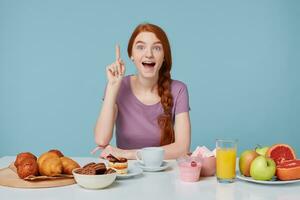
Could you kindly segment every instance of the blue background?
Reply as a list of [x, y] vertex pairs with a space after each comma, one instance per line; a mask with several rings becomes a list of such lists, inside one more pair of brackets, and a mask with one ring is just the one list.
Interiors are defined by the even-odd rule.
[[167, 33], [171, 42], [173, 57], [173, 78], [184, 81], [189, 87], [192, 127], [192, 150], [198, 145], [205, 145], [211, 148], [215, 147], [215, 138], [237, 138], [239, 142], [239, 152], [248, 148], [254, 148], [256, 144], [269, 145], [276, 143], [287, 143], [293, 146], [300, 156], [299, 136], [300, 90], [299, 70], [300, 56], [300, 1], [295, 0], [213, 1], [187, 1], [183, 2], [165, 1], [86, 1], [72, 0], [34, 1], [0, 0], [0, 131], [1, 137], [0, 156], [17, 154], [22, 151], [29, 151], [38, 154], [56, 147], [71, 156], [89, 156], [89, 152], [94, 146], [93, 130], [101, 105], [101, 99], [106, 81], [105, 66], [114, 61], [114, 47], [117, 42], [121, 45], [121, 56], [125, 60], [128, 74], [135, 73], [135, 68], [126, 54], [127, 42], [133, 30], [139, 23], [150, 22], [161, 26]]

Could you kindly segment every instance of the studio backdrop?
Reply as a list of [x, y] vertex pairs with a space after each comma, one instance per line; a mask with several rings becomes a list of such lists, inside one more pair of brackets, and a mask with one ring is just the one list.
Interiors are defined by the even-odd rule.
[[102, 103], [102, 98], [106, 82], [105, 67], [114, 61], [114, 49], [116, 43], [120, 44], [122, 58], [126, 62], [127, 75], [136, 73], [135, 67], [126, 54], [128, 40], [134, 28], [140, 23], [149, 22], [161, 26], [166, 32], [170, 40], [173, 59], [172, 78], [185, 82], [188, 86], [191, 110], [192, 138], [191, 150], [201, 144], [213, 149], [217, 138], [238, 139], [239, 152], [259, 144], [264, 146], [276, 143], [287, 143], [294, 147], [300, 156], [300, 78], [300, 2], [295, 0], [268, 0], [240, 1], [236, 0], [218, 1], [162, 1], [158, 0], [146, 1], [55, 0], [51, 1], [27, 0], [0, 0], [0, 156], [13, 155], [23, 151], [31, 151], [37, 155], [52, 148], [56, 148], [71, 156], [89, 156], [89, 151], [95, 147], [93, 131]]

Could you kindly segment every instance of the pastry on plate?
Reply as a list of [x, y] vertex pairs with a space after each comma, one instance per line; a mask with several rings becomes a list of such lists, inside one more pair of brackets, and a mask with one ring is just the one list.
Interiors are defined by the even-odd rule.
[[52, 152], [56, 154], [60, 157], [63, 157], [64, 155], [60, 150], [54, 149], [52, 149], [47, 152]]
[[18, 166], [22, 161], [23, 160], [27, 158], [32, 158], [36, 160], [37, 160], [37, 157], [31, 153], [29, 152], [23, 152], [18, 154], [14, 163], [14, 164], [17, 168]]
[[23, 179], [31, 175], [37, 176], [38, 175], [39, 175], [38, 165], [36, 159], [29, 157], [24, 159], [19, 163], [19, 164], [17, 168], [17, 173], [19, 177]]
[[63, 174], [67, 174], [72, 175], [72, 170], [76, 168], [80, 168], [80, 165], [75, 161], [68, 157], [60, 157], [61, 163], [62, 161], [63, 169]]
[[63, 167], [62, 162], [59, 157], [49, 157], [42, 161], [41, 164], [38, 165], [40, 174], [42, 175], [49, 176], [53, 176], [57, 175], [62, 174], [63, 170]]
[[52, 152], [48, 152], [44, 153], [39, 157], [37, 161], [38, 163], [39, 171], [41, 175], [50, 176], [54, 176], [60, 174], [62, 174], [63, 168], [63, 166], [59, 156], [56, 153]]
[[113, 169], [119, 174], [127, 174], [128, 168], [128, 162], [126, 158], [118, 158], [114, 156], [111, 154], [109, 154], [106, 158], [109, 162], [108, 166]]

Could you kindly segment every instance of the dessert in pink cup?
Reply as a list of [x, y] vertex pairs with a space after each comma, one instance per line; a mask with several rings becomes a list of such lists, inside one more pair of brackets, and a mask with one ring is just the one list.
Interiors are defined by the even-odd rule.
[[202, 158], [202, 162], [201, 177], [212, 176], [214, 176], [216, 171], [216, 159], [213, 151], [212, 153], [208, 148], [204, 146], [200, 147], [198, 146], [195, 151], [191, 154], [191, 157], [198, 157]]
[[177, 159], [177, 163], [179, 168], [179, 175], [181, 180], [187, 182], [195, 182], [199, 181], [200, 174], [202, 165], [201, 160], [201, 158], [197, 157], [184, 156]]

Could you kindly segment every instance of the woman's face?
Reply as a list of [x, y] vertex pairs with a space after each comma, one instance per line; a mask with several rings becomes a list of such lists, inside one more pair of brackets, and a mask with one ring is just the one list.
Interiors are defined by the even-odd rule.
[[146, 78], [158, 77], [158, 74], [164, 60], [164, 52], [162, 44], [155, 34], [151, 32], [140, 32], [142, 33], [138, 34], [134, 41], [132, 51], [132, 57], [135, 64], [140, 75]]

